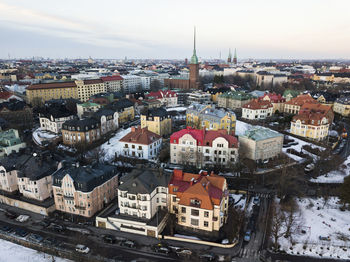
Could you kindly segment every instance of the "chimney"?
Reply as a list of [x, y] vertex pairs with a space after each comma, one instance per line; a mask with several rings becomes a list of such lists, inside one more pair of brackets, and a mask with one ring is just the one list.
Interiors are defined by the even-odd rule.
[[191, 186], [192, 186], [194, 181], [194, 178], [195, 177], [191, 178], [190, 185]]
[[210, 190], [209, 189], [209, 186], [210, 182], [208, 181], [206, 185], [206, 191]]
[[135, 126], [132, 126], [131, 128], [131, 132], [135, 132], [136, 130]]

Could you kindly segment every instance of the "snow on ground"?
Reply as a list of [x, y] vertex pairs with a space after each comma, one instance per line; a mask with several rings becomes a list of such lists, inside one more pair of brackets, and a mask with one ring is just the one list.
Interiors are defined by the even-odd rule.
[[105, 153], [104, 159], [105, 161], [109, 161], [115, 157], [116, 153], [117, 153], [118, 156], [120, 151], [121, 153], [122, 148], [122, 144], [118, 141], [126, 135], [131, 131], [131, 128], [127, 128], [129, 129], [120, 129], [115, 135], [115, 136], [110, 139], [101, 146], [101, 150]]
[[[26, 262], [49, 262], [53, 261], [52, 256], [35, 250], [0, 239], [0, 262], [19, 262], [17, 261]], [[62, 258], [56, 257], [54, 257], [54, 261], [59, 262], [66, 262], [71, 261]]]
[[178, 234], [174, 234], [175, 237], [182, 238], [190, 239], [197, 240], [202, 240], [198, 238], [197, 237], [184, 235]]
[[253, 196], [250, 200], [250, 203], [249, 201], [246, 211], [246, 213], [249, 217], [251, 213], [252, 213], [254, 204], [253, 201]]
[[[324, 198], [319, 198], [315, 199], [311, 198], [302, 198], [296, 200], [299, 206], [301, 214], [300, 217], [301, 217], [299, 230], [292, 235], [293, 242], [295, 242], [294, 246], [291, 245], [290, 240], [283, 237], [280, 238], [281, 249], [291, 254], [297, 255], [297, 254], [310, 256], [314, 256], [326, 258], [335, 258], [350, 259], [350, 250], [350, 211], [342, 211], [339, 209], [341, 205], [338, 203], [339, 199], [335, 197], [331, 197], [325, 205]], [[330, 240], [319, 240], [320, 236], [327, 238]], [[303, 229], [306, 233], [302, 233]]]
[[237, 120], [236, 123], [236, 129], [235, 134], [238, 136], [244, 135], [245, 132], [253, 127], [253, 126], [249, 124], [242, 121]]
[[[350, 156], [348, 156], [346, 160], [344, 162], [338, 169], [339, 170], [333, 170], [326, 174], [318, 177], [314, 179], [315, 178], [310, 179], [310, 182], [319, 183], [343, 183], [345, 177], [349, 176], [350, 172]], [[342, 166], [345, 165], [345, 168]]]
[[170, 111], [180, 111], [180, 112], [188, 110], [187, 109], [187, 107], [171, 107], [173, 108], [168, 108], [165, 110]]
[[33, 138], [38, 145], [40, 145], [45, 141], [49, 141], [54, 139], [58, 137], [59, 136], [55, 134], [47, 131], [41, 130], [41, 128], [39, 128], [35, 130], [32, 135], [33, 137]]
[[243, 194], [231, 194], [229, 195], [232, 200], [233, 198], [233, 204], [237, 209], [239, 208], [240, 210], [244, 210], [244, 209], [246, 205], [246, 196], [245, 198]]

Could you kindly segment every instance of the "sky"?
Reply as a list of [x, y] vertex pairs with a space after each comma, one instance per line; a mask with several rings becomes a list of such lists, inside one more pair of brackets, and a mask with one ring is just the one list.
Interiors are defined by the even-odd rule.
[[197, 55], [203, 59], [213, 59], [221, 57], [226, 60], [230, 47], [232, 51], [237, 48], [238, 59], [350, 59], [350, 0], [183, 0], [101, 0], [97, 1], [83, 0], [62, 0], [58, 1], [46, 0], [0, 0], [0, 58], [16, 58], [45, 57], [56, 58], [103, 58], [118, 59], [126, 57], [136, 59], [145, 58], [168, 59], [178, 59], [191, 58], [193, 45], [193, 29], [196, 25], [197, 35]]

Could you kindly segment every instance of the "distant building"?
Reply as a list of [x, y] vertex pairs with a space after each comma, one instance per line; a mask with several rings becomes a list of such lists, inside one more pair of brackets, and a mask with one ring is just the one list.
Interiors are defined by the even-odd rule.
[[106, 87], [104, 83], [101, 79], [90, 79], [86, 80], [76, 80], [75, 82], [77, 86], [78, 99], [84, 102], [89, 100], [91, 96], [100, 93], [105, 93], [106, 91]]
[[318, 102], [314, 99], [312, 98], [310, 94], [301, 94], [285, 103], [284, 110], [285, 113], [294, 114], [298, 114], [301, 107], [303, 105], [306, 103], [311, 103], [318, 104]]
[[283, 139], [284, 139], [283, 135], [277, 132], [267, 128], [260, 127], [256, 127], [248, 130], [241, 136], [239, 136], [240, 149], [244, 157], [257, 161], [267, 160], [274, 158], [278, 156], [282, 153]]
[[250, 95], [242, 92], [234, 91], [236, 92], [228, 91], [230, 92], [226, 92], [218, 96], [218, 106], [221, 107], [234, 110], [235, 109], [243, 108], [242, 107], [243, 105], [251, 101], [254, 98]]
[[96, 112], [101, 108], [101, 105], [97, 104], [98, 103], [89, 102], [86, 102], [82, 103], [78, 103], [76, 104], [77, 108], [77, 114], [79, 118], [83, 118], [83, 116], [91, 114], [91, 113]]
[[40, 126], [41, 130], [48, 131], [52, 132], [56, 134], [61, 134], [62, 124], [65, 122], [74, 118], [74, 115], [64, 107], [49, 107], [44, 109], [40, 114], [39, 112], [39, 118]]
[[350, 115], [350, 97], [344, 97], [346, 96], [338, 98], [335, 102], [333, 108], [335, 113], [342, 115], [340, 116], [349, 117]]
[[101, 79], [105, 84], [107, 93], [108, 92], [118, 92], [122, 91], [122, 86], [123, 78], [119, 75], [115, 75], [111, 76], [101, 77]]
[[191, 104], [196, 103], [205, 104], [209, 104], [211, 101], [211, 94], [201, 91], [197, 91], [189, 94], [187, 99], [187, 103], [191, 105]]
[[0, 132], [0, 157], [2, 157], [6, 155], [8, 155], [14, 152], [19, 152], [20, 149], [26, 147], [26, 143], [22, 142], [19, 136], [18, 130], [13, 129], [9, 129], [9, 130]]
[[118, 178], [118, 172], [116, 167], [114, 166], [102, 164], [97, 164], [89, 166], [67, 165], [56, 171], [53, 175], [53, 191], [55, 202], [56, 210], [75, 215], [86, 217], [92, 217], [97, 212], [106, 206], [117, 196]]
[[146, 110], [145, 114], [141, 114], [141, 128], [147, 127], [149, 129], [148, 130], [161, 136], [163, 136], [171, 134], [172, 130], [172, 122], [170, 114], [163, 108], [155, 108], [153, 109]]
[[280, 112], [278, 113], [282, 113], [284, 110], [284, 105], [286, 101], [286, 99], [282, 96], [280, 94], [272, 93], [266, 93], [259, 99], [269, 101], [272, 103], [273, 107], [273, 113]]
[[124, 75], [122, 76], [123, 80], [123, 89], [124, 93], [128, 94], [142, 91], [142, 88], [141, 77], [136, 75]]
[[170, 204], [169, 205], [169, 212], [176, 215], [176, 223], [187, 230], [194, 231], [199, 233], [204, 232], [219, 235], [219, 231], [226, 222], [228, 217], [229, 195], [228, 195], [226, 179], [224, 177], [202, 171], [198, 174], [185, 173], [181, 170], [175, 170], [168, 186]]
[[273, 112], [273, 106], [271, 102], [267, 100], [263, 100], [255, 99], [251, 101], [242, 106], [242, 118], [243, 118], [251, 120], [258, 120], [265, 119], [272, 116]]
[[161, 102], [161, 104], [167, 107], [176, 107], [178, 104], [177, 94], [174, 92], [170, 90], [161, 90], [156, 92], [152, 92], [146, 95], [146, 97], [149, 99], [156, 99]]
[[67, 145], [73, 146], [79, 144], [90, 144], [97, 140], [101, 138], [100, 127], [100, 122], [92, 118], [85, 118], [87, 119], [77, 120], [76, 119], [67, 121], [62, 125], [62, 133], [63, 143]]

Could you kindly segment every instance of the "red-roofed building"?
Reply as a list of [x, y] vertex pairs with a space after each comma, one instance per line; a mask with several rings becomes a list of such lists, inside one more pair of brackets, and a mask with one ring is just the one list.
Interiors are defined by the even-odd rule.
[[254, 99], [249, 102], [243, 105], [242, 110], [242, 118], [243, 118], [251, 120], [256, 120], [265, 119], [272, 116], [273, 112], [273, 107], [272, 103], [268, 100], [267, 100]]
[[170, 90], [162, 90], [155, 92], [151, 92], [148, 94], [146, 96], [147, 99], [156, 99], [160, 101], [162, 105], [164, 105], [167, 107], [174, 107], [178, 105], [178, 97], [176, 93]]
[[176, 215], [177, 224], [188, 229], [200, 231], [218, 232], [222, 226], [226, 223], [228, 211], [228, 195], [226, 179], [223, 177], [204, 171], [202, 171], [198, 174], [185, 173], [181, 170], [175, 170], [169, 183], [168, 190], [170, 203], [169, 208], [170, 212]]
[[217, 165], [226, 166], [230, 166], [238, 161], [238, 141], [236, 137], [228, 134], [227, 130], [207, 130], [203, 129], [201, 130], [188, 127], [172, 134], [170, 138], [170, 144], [171, 163], [178, 164], [185, 164], [200, 167]]
[[22, 101], [24, 100], [19, 97], [13, 94], [15, 93], [7, 91], [3, 91], [1, 92], [0, 93], [0, 103], [4, 102], [8, 102], [9, 100], [14, 99], [21, 101]]
[[301, 94], [285, 103], [284, 110], [285, 113], [294, 114], [298, 114], [302, 105], [306, 104], [304, 103], [309, 103], [318, 104], [318, 102], [309, 94]]
[[110, 92], [120, 92], [122, 88], [122, 84], [123, 78], [119, 75], [115, 75], [111, 76], [101, 77], [101, 80], [105, 83], [107, 91]]
[[283, 112], [285, 101], [286, 103], [286, 99], [280, 94], [272, 93], [264, 93], [266, 94], [259, 98], [261, 100], [266, 100], [271, 102], [273, 106], [273, 113], [277, 112], [275, 111], [282, 112]]

